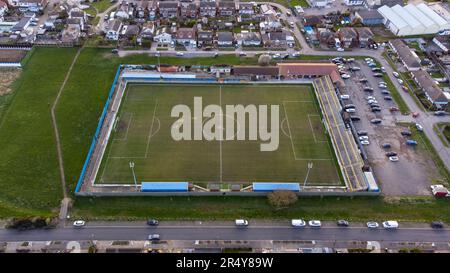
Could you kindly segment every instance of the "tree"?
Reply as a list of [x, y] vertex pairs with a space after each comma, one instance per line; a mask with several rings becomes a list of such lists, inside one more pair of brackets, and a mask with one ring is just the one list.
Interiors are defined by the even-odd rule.
[[268, 198], [269, 204], [278, 210], [286, 208], [296, 203], [298, 199], [297, 195], [292, 191], [286, 190], [278, 190], [268, 194]]
[[258, 63], [261, 66], [268, 66], [270, 64], [271, 60], [271, 56], [267, 54], [263, 54], [259, 56]]

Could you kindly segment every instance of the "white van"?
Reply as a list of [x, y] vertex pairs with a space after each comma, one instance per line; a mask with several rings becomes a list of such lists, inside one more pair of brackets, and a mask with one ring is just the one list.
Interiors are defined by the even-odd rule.
[[244, 219], [236, 219], [235, 221], [235, 225], [238, 226], [248, 226], [248, 221]]
[[291, 221], [291, 225], [294, 227], [304, 227], [306, 226], [306, 222], [302, 219], [292, 219]]
[[343, 100], [345, 100], [350, 99], [350, 96], [348, 95], [342, 95], [339, 97]]

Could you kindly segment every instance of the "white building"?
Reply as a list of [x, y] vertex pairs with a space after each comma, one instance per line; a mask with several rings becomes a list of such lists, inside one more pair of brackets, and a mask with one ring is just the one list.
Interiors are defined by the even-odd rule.
[[355, 6], [364, 5], [365, 1], [366, 0], [344, 0], [344, 4], [348, 6]]
[[426, 4], [423, 3], [416, 6], [410, 4], [405, 7], [398, 5], [396, 5], [391, 8], [385, 5], [379, 8], [378, 11], [384, 18], [384, 25], [391, 30], [391, 32], [398, 36], [434, 34], [444, 30], [450, 30], [450, 25], [446, 20], [429, 8]]
[[412, 30], [408, 23], [406, 22], [400, 17], [390, 8], [387, 6], [383, 6], [378, 9], [378, 12], [383, 16], [384, 20], [384, 25], [388, 28], [389, 28], [392, 33], [398, 36], [402, 36], [411, 35], [412, 31]]
[[331, 4], [332, 1], [330, 0], [308, 0], [309, 3], [311, 7], [322, 8], [326, 7], [327, 5]]

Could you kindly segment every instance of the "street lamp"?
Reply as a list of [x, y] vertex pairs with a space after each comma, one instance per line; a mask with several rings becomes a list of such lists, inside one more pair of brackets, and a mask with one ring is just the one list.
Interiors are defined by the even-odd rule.
[[136, 192], [138, 187], [137, 185], [137, 182], [134, 169], [135, 163], [131, 161], [130, 160], [129, 165], [132, 171], [134, 181]]
[[313, 162], [308, 162], [307, 166], [308, 170], [307, 168], [307, 173], [305, 178], [303, 187], [307, 186], [306, 185], [310, 170], [311, 170], [313, 166]]

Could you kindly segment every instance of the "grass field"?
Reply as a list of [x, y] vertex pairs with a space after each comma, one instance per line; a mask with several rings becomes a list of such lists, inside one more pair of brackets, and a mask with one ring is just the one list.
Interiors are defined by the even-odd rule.
[[[115, 127], [115, 132], [112, 136], [98, 178], [98, 182], [111, 184], [122, 183], [133, 184], [133, 178], [129, 166], [130, 161], [135, 162], [135, 171], [139, 181], [186, 181], [198, 183], [216, 182], [248, 184], [252, 182], [303, 182], [306, 176], [308, 162], [313, 162], [314, 166], [310, 172], [308, 185], [341, 185], [333, 157], [331, 147], [327, 140], [318, 110], [314, 100], [312, 88], [307, 86], [236, 85], [231, 86], [207, 85], [130, 85], [125, 94]], [[226, 105], [279, 105], [279, 148], [274, 151], [260, 151], [260, 141], [253, 140], [197, 141], [174, 141], [171, 135], [171, 127], [178, 118], [171, 117], [171, 107], [180, 104], [188, 105], [193, 112], [193, 97], [202, 97], [203, 108], [210, 104], [221, 105], [224, 110]], [[224, 123], [231, 119], [237, 131], [248, 129], [248, 124], [239, 124], [234, 117], [224, 113]], [[208, 118], [203, 118], [202, 123], [207, 122]]]

